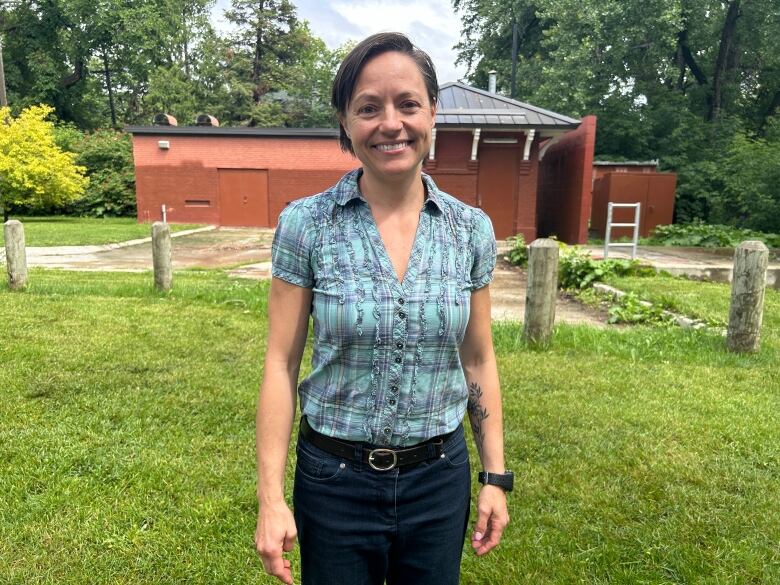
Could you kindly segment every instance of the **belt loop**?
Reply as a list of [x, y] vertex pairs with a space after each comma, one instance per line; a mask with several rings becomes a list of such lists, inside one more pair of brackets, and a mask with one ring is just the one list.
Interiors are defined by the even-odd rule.
[[354, 471], [359, 472], [363, 471], [363, 445], [360, 441], [355, 444], [355, 459], [352, 463], [352, 467]]

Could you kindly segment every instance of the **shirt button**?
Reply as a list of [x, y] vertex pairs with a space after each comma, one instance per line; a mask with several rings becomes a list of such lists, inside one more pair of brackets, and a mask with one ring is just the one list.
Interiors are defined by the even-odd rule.
[[399, 389], [397, 385], [393, 385], [392, 387], [391, 385], [391, 391], [394, 392], [398, 392]]
[[394, 398], [390, 398], [389, 401], [388, 401], [391, 406], [394, 406], [396, 404], [396, 400]]
[[385, 427], [383, 430], [384, 434], [389, 435], [391, 432], [391, 428], [389, 427]]
[[406, 314], [402, 311], [400, 311], [399, 314], [398, 313], [400, 319], [404, 319], [406, 316]]
[[403, 298], [399, 298], [398, 301], [399, 304], [402, 305], [405, 303], [405, 299]]
[[402, 363], [402, 358], [400, 357], [396, 357], [395, 360], [396, 363], [398, 364]]
[[404, 346], [403, 343], [399, 342], [396, 345], [397, 349], [403, 349]]

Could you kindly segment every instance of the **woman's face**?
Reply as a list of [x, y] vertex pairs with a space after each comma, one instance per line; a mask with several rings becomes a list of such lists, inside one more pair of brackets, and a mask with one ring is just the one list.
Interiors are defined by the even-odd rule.
[[412, 173], [419, 173], [422, 161], [429, 151], [431, 140], [431, 131], [435, 121], [435, 106], [430, 102], [423, 78], [415, 62], [409, 56], [396, 52], [386, 52], [371, 59], [364, 66], [359, 76], [345, 114], [339, 118], [351, 142], [356, 156], [363, 164], [365, 173], [369, 173], [379, 180], [394, 181]]

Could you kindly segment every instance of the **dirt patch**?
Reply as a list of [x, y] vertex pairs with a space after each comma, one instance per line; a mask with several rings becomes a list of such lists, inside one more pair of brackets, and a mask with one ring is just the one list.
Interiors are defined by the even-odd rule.
[[[527, 274], [526, 270], [515, 267], [499, 257], [491, 286], [492, 316], [494, 320], [507, 320], [522, 321], [524, 317], [527, 282]], [[599, 327], [607, 327], [607, 317], [606, 313], [584, 305], [564, 293], [559, 293], [556, 305], [556, 323], [583, 324]]]

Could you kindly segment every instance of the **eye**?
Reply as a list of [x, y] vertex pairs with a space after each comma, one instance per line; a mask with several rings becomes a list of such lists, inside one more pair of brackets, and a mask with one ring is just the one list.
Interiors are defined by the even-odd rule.
[[377, 111], [377, 107], [373, 104], [364, 104], [357, 108], [356, 113], [359, 115], [369, 115], [374, 113]]
[[407, 100], [401, 103], [401, 108], [408, 111], [415, 111], [421, 107], [421, 106], [417, 101], [411, 100]]

